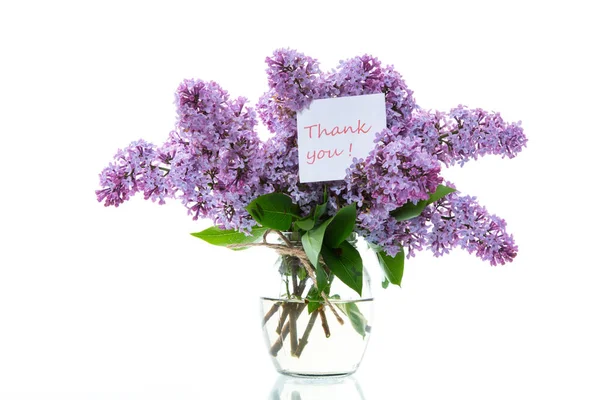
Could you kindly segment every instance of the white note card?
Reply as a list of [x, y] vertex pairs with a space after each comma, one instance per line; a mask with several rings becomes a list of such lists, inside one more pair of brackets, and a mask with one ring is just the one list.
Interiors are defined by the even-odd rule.
[[352, 163], [353, 158], [365, 158], [374, 147], [375, 134], [386, 128], [386, 116], [385, 97], [383, 93], [378, 94], [313, 100], [310, 106], [297, 114], [299, 169], [299, 176], [300, 182], [312, 182], [338, 180], [344, 179], [346, 175], [346, 170]]

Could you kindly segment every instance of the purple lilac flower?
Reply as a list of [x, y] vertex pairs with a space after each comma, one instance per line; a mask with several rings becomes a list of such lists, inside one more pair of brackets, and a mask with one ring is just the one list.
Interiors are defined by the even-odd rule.
[[98, 201], [104, 201], [104, 205], [117, 207], [137, 192], [143, 192], [145, 199], [159, 200], [160, 204], [164, 203], [164, 198], [169, 195], [169, 188], [162, 184], [161, 179], [164, 173], [154, 164], [156, 153], [155, 146], [143, 140], [132, 142], [126, 149], [119, 149], [112, 162], [100, 173], [100, 184], [104, 188], [96, 191]]
[[269, 90], [260, 99], [257, 106], [259, 116], [268, 129], [278, 138], [292, 139], [290, 143], [294, 143], [297, 134], [296, 121], [296, 112], [308, 106], [313, 99], [320, 98], [319, 92], [320, 72], [317, 61], [294, 50], [286, 49], [279, 49], [274, 52], [273, 57], [266, 57], [268, 82]]
[[176, 128], [162, 146], [157, 148], [142, 141], [133, 143], [129, 148], [118, 153], [114, 161], [101, 173], [101, 184], [104, 188], [97, 191], [98, 199], [108, 205], [117, 205], [128, 199], [136, 192], [141, 191], [146, 199], [158, 199], [161, 204], [166, 197], [178, 198], [185, 204], [193, 218], [209, 217], [220, 227], [247, 230], [255, 224], [244, 208], [253, 198], [262, 193], [258, 172], [264, 163], [261, 150], [261, 143], [255, 131], [256, 115], [253, 109], [247, 106], [245, 98], [230, 99], [229, 94], [216, 83], [196, 80], [186, 80], [177, 88], [176, 99], [178, 118]]
[[298, 177], [298, 166], [296, 112], [308, 106], [313, 99], [322, 97], [320, 93], [320, 71], [315, 60], [296, 51], [287, 49], [276, 50], [273, 56], [266, 58], [268, 83], [270, 90], [261, 97], [258, 104], [258, 113], [261, 119], [268, 129], [275, 134], [263, 145], [264, 163], [260, 171], [261, 179], [265, 185], [275, 191], [285, 192], [290, 195], [295, 202], [302, 206], [316, 202], [322, 191], [322, 184], [319, 192], [316, 184], [300, 184]]
[[241, 97], [231, 100], [228, 93], [214, 82], [187, 80], [179, 86], [176, 96], [179, 117], [177, 133], [171, 135], [171, 139], [166, 145], [167, 151], [177, 153], [170, 165], [175, 186], [181, 189], [182, 199], [196, 220], [199, 216], [211, 218], [217, 225], [227, 228], [247, 229], [254, 224], [244, 208], [256, 195], [260, 194], [258, 170], [262, 165], [261, 144], [255, 131], [256, 115], [253, 109], [246, 106], [247, 99]]
[[324, 84], [326, 88], [326, 97], [339, 97], [352, 96], [381, 93], [383, 88], [381, 63], [378, 59], [367, 55], [346, 60], [340, 62], [338, 69], [330, 73], [324, 77]]
[[317, 94], [317, 86], [315, 83], [319, 77], [320, 72], [318, 62], [314, 59], [294, 50], [286, 49], [281, 49], [275, 51], [272, 57], [267, 57], [266, 62], [268, 66], [267, 73], [269, 88], [273, 90], [282, 106], [293, 111], [298, 111], [308, 106]]
[[477, 203], [475, 197], [467, 196], [460, 196], [456, 193], [452, 193], [433, 205], [429, 218], [432, 225], [430, 232], [426, 235], [429, 248], [433, 251], [434, 255], [439, 256], [448, 253], [451, 248], [459, 246], [470, 253], [474, 253], [483, 260], [489, 261], [491, 265], [504, 264], [513, 260], [517, 253], [518, 249], [514, 242], [513, 237], [506, 232], [506, 224], [504, 220], [494, 215], [489, 214], [485, 208]]
[[376, 135], [377, 144], [364, 161], [356, 160], [348, 170], [346, 179], [347, 191], [343, 196], [350, 204], [355, 202], [363, 209], [381, 208], [384, 212], [388, 213], [409, 202], [416, 203], [421, 200], [427, 200], [430, 193], [434, 192], [443, 179], [439, 176], [440, 168], [439, 161], [423, 150], [421, 143], [418, 139], [398, 136], [394, 131], [387, 129]]
[[338, 194], [349, 203], [356, 203], [358, 208], [358, 228], [368, 241], [383, 247], [388, 254], [396, 254], [402, 245], [410, 244], [410, 253], [422, 247], [418, 235], [423, 233], [420, 225], [414, 225], [414, 231], [407, 230], [409, 223], [398, 222], [389, 213], [409, 202], [415, 204], [419, 201], [428, 199], [430, 193], [434, 192], [443, 179], [439, 175], [441, 167], [437, 159], [424, 151], [419, 139], [399, 136], [395, 130], [385, 130], [377, 135], [377, 144], [375, 148], [364, 161], [355, 159], [353, 165], [348, 169], [345, 190], [338, 189]]
[[401, 130], [410, 122], [412, 113], [416, 106], [412, 94], [413, 92], [408, 88], [400, 74], [394, 70], [393, 66], [387, 66], [382, 70], [383, 78], [383, 93], [385, 93], [386, 103], [387, 125], [390, 129], [395, 128]]
[[[405, 117], [409, 115], [414, 105], [412, 94], [403, 81], [401, 76], [390, 67], [382, 69], [380, 61], [368, 55], [341, 61], [338, 70], [327, 74], [319, 74], [316, 61], [293, 50], [277, 50], [272, 58], [267, 58], [268, 67], [267, 72], [270, 90], [259, 101], [258, 109], [260, 117], [267, 127], [276, 134], [264, 146], [266, 163], [263, 174], [276, 191], [284, 191], [301, 205], [306, 205], [307, 209], [321, 198], [323, 184], [302, 184], [298, 181], [296, 112], [309, 104], [312, 99], [327, 97], [347, 96], [382, 92], [386, 94], [388, 114], [393, 114], [389, 119], [394, 126], [403, 126]], [[335, 189], [336, 183], [329, 183]]]
[[368, 55], [364, 55], [340, 62], [337, 70], [325, 76], [322, 83], [324, 87], [324, 97], [340, 97], [384, 93], [386, 100], [387, 128], [403, 128], [410, 119], [411, 113], [415, 106], [412, 96], [412, 91], [408, 89], [401, 75], [390, 66], [382, 67], [378, 59]]
[[[527, 144], [520, 123], [507, 123], [496, 113], [460, 106], [447, 113], [425, 111], [418, 107], [402, 77], [392, 66], [383, 66], [377, 58], [366, 55], [341, 61], [336, 70], [322, 74], [316, 60], [294, 50], [278, 49], [267, 60], [268, 91], [257, 101], [258, 116], [274, 135], [265, 142], [259, 141], [256, 132], [256, 114], [243, 97], [231, 99], [227, 91], [214, 82], [186, 80], [178, 87], [175, 98], [178, 117], [176, 127], [162, 146], [157, 147], [141, 140], [118, 152], [114, 160], [100, 175], [102, 189], [96, 192], [99, 201], [116, 207], [137, 192], [143, 192], [145, 198], [164, 203], [164, 198], [177, 198], [186, 206], [193, 218], [207, 217], [220, 227], [248, 231], [255, 223], [244, 209], [247, 204], [262, 193], [286, 192], [305, 214], [322, 201], [323, 189], [327, 188], [329, 196], [327, 214], [332, 215], [345, 204], [356, 203], [358, 212], [356, 231], [368, 241], [381, 247], [392, 257], [403, 249], [408, 257], [428, 247], [438, 257], [457, 245], [494, 265], [512, 261], [518, 251], [512, 237], [506, 233], [504, 220], [490, 214], [471, 197], [452, 194], [426, 208], [420, 216], [399, 222], [389, 213], [405, 204], [427, 199], [442, 181], [440, 175], [441, 163], [454, 166], [490, 153], [513, 158]], [[376, 134], [376, 146], [365, 159], [354, 159], [345, 180], [321, 183], [299, 183], [296, 114], [316, 99], [370, 94], [385, 93], [387, 129]]]
[[499, 113], [489, 113], [479, 109], [469, 109], [463, 106], [459, 106], [448, 113], [419, 111], [415, 112], [407, 134], [411, 136], [420, 137], [430, 153], [436, 155], [438, 159], [448, 165], [460, 164], [461, 166], [470, 159], [474, 159], [487, 154], [493, 154], [505, 156], [512, 158], [525, 147], [527, 140], [519, 123], [505, 123]]

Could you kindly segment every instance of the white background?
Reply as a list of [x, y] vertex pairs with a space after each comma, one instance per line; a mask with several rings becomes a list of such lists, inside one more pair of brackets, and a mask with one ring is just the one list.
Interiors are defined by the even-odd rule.
[[210, 225], [192, 221], [178, 202], [160, 206], [137, 198], [119, 208], [106, 208], [95, 201], [99, 173], [118, 148], [141, 137], [160, 144], [176, 121], [172, 93], [183, 78], [215, 79], [233, 95], [245, 95], [254, 102], [266, 89], [264, 58], [280, 47], [292, 47], [320, 60], [323, 69], [334, 68], [339, 60], [370, 52], [401, 72], [422, 108], [447, 110], [459, 104], [499, 111], [509, 121], [521, 120], [529, 139], [528, 148], [514, 160], [489, 158], [444, 172], [463, 192], [476, 195], [489, 210], [505, 218], [521, 249], [515, 263], [495, 268], [459, 251], [438, 260], [424, 252], [407, 263], [403, 287], [377, 291], [377, 313], [370, 348], [356, 377], [366, 399], [507, 399], [596, 399], [600, 397], [598, 214], [596, 190], [598, 179], [598, 22], [590, 1], [546, 2], [388, 2], [371, 0], [355, 4], [348, 2], [155, 2], [2, 2], [0, 9], [0, 148], [3, 169], [0, 184], [0, 397], [4, 399], [266, 399], [277, 378], [264, 349], [258, 321], [257, 289], [270, 271], [254, 258], [204, 244], [188, 234]]

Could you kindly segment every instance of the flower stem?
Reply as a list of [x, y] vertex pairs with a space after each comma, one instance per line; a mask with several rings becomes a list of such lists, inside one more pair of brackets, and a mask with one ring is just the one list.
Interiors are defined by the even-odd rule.
[[330, 335], [330, 331], [326, 316], [323, 307], [318, 308], [318, 312], [321, 318], [322, 325], [326, 338], [329, 338], [331, 334]]
[[289, 309], [290, 305], [288, 304], [284, 304], [283, 307], [283, 311], [280, 317], [278, 325], [275, 331], [276, 331], [277, 334], [282, 335], [284, 324], [285, 323], [289, 313]]
[[297, 306], [293, 305], [290, 309], [289, 314], [289, 319], [288, 323], [289, 325], [290, 347], [290, 351], [292, 355], [296, 353], [298, 345], [297, 330], [297, 325], [296, 323], [300, 313], [297, 313]]
[[[278, 244], [266, 243], [246, 243], [242, 244], [233, 244], [226, 246], [229, 248], [252, 247], [266, 247], [274, 249], [279, 253], [283, 255], [290, 255], [298, 258], [307, 272], [308, 275], [315, 285], [317, 284], [316, 275], [305, 253], [302, 249], [297, 249], [293, 247]], [[320, 294], [324, 302], [331, 310], [339, 324], [343, 326], [344, 321], [340, 316], [331, 303], [327, 295], [323, 290]]]
[[313, 311], [307, 325], [303, 335], [299, 342], [298, 346], [295, 353], [292, 355], [299, 358], [303, 350], [307, 344], [308, 342], [308, 338], [312, 330], [315, 323], [316, 319], [319, 315], [318, 311]]
[[[273, 357], [276, 357], [279, 351], [283, 347], [283, 343], [285, 339], [290, 332], [290, 325], [289, 320], [283, 327], [280, 335], [273, 345], [271, 346], [270, 353]], [[306, 303], [296, 303], [297, 308], [296, 311], [296, 315], [300, 315], [306, 306]], [[289, 304], [290, 306], [294, 306], [294, 304]]]
[[274, 232], [276, 232], [281, 239], [285, 242], [288, 247], [293, 247], [293, 245], [282, 232], [278, 230], [274, 230]]
[[275, 314], [280, 307], [282, 303], [277, 301], [265, 315], [263, 319], [262, 326], [266, 325], [266, 324], [271, 317]]

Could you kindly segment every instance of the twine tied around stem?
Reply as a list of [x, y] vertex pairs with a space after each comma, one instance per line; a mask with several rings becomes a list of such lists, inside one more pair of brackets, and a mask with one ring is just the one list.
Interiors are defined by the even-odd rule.
[[[263, 237], [263, 242], [259, 243], [241, 243], [226, 245], [230, 249], [250, 247], [266, 247], [275, 250], [280, 255], [285, 255], [298, 258], [316, 288], [317, 286], [317, 282], [315, 273], [306, 253], [302, 248], [296, 247], [279, 231], [275, 230], [275, 231], [282, 239], [286, 243], [285, 245], [281, 244], [269, 243], [266, 240], [266, 236], [271, 231], [267, 231]], [[338, 322], [343, 325], [344, 321], [331, 303], [326, 293], [323, 290], [320, 294], [324, 302], [331, 310]]]

